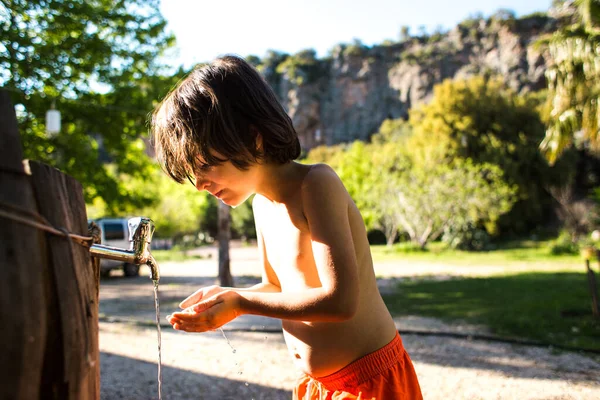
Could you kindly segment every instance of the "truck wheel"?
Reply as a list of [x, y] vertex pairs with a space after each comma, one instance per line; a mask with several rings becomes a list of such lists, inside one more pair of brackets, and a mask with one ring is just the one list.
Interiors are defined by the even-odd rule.
[[123, 267], [124, 275], [127, 277], [134, 277], [139, 275], [139, 265], [133, 264], [125, 263]]

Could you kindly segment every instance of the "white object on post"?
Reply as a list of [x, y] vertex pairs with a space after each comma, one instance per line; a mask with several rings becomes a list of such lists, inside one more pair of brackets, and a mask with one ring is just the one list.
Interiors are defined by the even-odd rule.
[[50, 135], [54, 135], [59, 133], [61, 128], [61, 115], [59, 111], [55, 109], [54, 103], [53, 102], [51, 109], [47, 111], [46, 116], [46, 133]]

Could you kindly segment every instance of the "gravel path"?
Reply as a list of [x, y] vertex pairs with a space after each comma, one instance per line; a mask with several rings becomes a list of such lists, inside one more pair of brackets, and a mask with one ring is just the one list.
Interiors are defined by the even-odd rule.
[[[415, 365], [425, 399], [567, 399], [600, 400], [600, 358], [543, 348], [431, 336], [403, 335], [403, 341]], [[189, 334], [175, 331], [165, 325], [162, 330], [163, 396], [164, 400], [208, 399], [290, 399], [293, 386], [298, 375], [285, 346], [278, 321], [254, 316], [225, 326], [226, 335], [235, 353], [220, 332]], [[146, 276], [130, 279], [115, 277], [101, 281], [100, 300], [101, 399], [149, 400], [157, 398], [157, 331], [150, 325], [154, 319], [152, 287]], [[213, 283], [217, 264], [210, 259], [192, 263], [161, 265], [161, 313], [163, 317], [176, 308], [178, 302], [199, 287]], [[439, 330], [466, 333], [487, 333], [485, 327], [444, 323], [435, 319], [412, 316], [396, 319], [398, 329]], [[250, 285], [257, 281], [253, 251], [242, 248], [232, 252], [232, 271], [238, 285]], [[381, 291], [389, 290], [406, 269], [397, 267], [393, 269], [387, 263], [376, 266]], [[456, 267], [435, 266], [433, 274], [452, 274]], [[240, 328], [246, 329], [257, 328], [268, 332], [239, 332]]]
[[[409, 335], [403, 335], [403, 341], [413, 360], [426, 399], [600, 399], [600, 363], [591, 358], [571, 353], [559, 353], [544, 349], [485, 342]], [[298, 373], [294, 368], [280, 333], [228, 332], [227, 337], [235, 350], [235, 354], [220, 333], [190, 334], [165, 329], [162, 336], [163, 384], [162, 388], [163, 398], [170, 400], [201, 399], [290, 399], [292, 389]], [[155, 329], [101, 322], [100, 333], [102, 399], [157, 399], [157, 341]]]

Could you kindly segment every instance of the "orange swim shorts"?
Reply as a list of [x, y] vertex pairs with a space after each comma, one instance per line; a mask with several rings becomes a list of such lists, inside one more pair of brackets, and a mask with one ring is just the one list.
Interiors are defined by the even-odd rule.
[[333, 374], [324, 377], [316, 378], [306, 375], [300, 378], [294, 390], [293, 395], [293, 400], [308, 400], [312, 399], [327, 400], [393, 400], [397, 399], [416, 400], [422, 400], [422, 395], [416, 374], [411, 360], [404, 348], [400, 337], [398, 333], [391, 342], [380, 349], [357, 360]]

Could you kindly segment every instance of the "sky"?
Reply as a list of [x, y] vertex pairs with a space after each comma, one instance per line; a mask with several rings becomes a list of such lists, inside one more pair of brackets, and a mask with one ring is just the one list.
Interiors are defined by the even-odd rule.
[[232, 53], [244, 56], [252, 54], [261, 57], [270, 49], [292, 54], [307, 48], [314, 48], [320, 58], [338, 43], [349, 43], [358, 38], [367, 46], [380, 43], [387, 39], [397, 40], [402, 26], [409, 26], [411, 34], [417, 34], [421, 25], [431, 32], [439, 26], [449, 30], [459, 22], [479, 12], [487, 17], [501, 8], [512, 10], [519, 16], [549, 9], [552, 0], [370, 0], [360, 2], [351, 0], [161, 0], [160, 9], [168, 24], [167, 28], [176, 36], [177, 46], [168, 56], [169, 63], [174, 66], [182, 65], [189, 67], [199, 62], [209, 61], [222, 54]]

